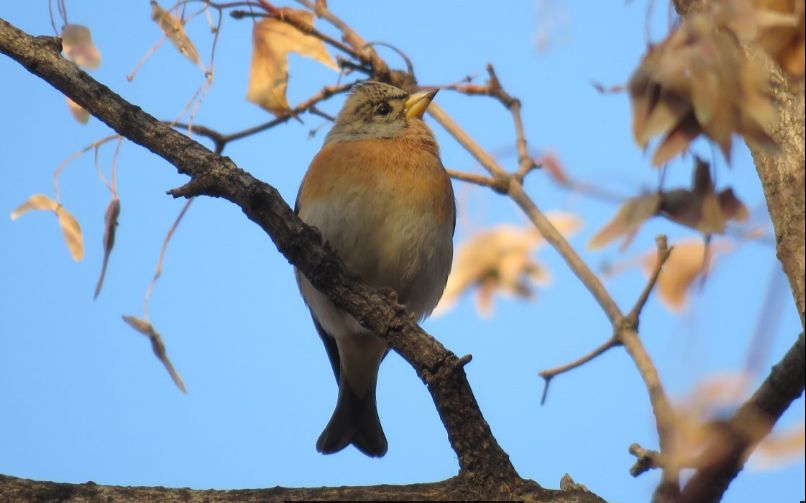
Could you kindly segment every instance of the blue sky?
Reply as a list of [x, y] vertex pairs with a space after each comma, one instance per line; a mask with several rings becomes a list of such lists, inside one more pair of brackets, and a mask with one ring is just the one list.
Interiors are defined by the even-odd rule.
[[[330, 457], [317, 454], [313, 444], [332, 413], [336, 390], [329, 364], [296, 287], [290, 267], [268, 238], [232, 204], [209, 198], [196, 201], [172, 241], [148, 311], [190, 393], [179, 394], [142, 337], [119, 320], [122, 314], [142, 315], [142, 297], [153, 274], [163, 237], [183, 204], [164, 194], [185, 181], [171, 166], [135, 145], [124, 143], [117, 164], [122, 209], [116, 244], [101, 297], [92, 299], [102, 256], [103, 213], [110, 195], [97, 179], [91, 154], [71, 163], [61, 176], [62, 201], [81, 223], [87, 253], [82, 263], [71, 261], [52, 216], [32, 213], [12, 222], [6, 215], [33, 193], [53, 194], [52, 172], [69, 154], [110, 133], [94, 118], [85, 127], [72, 120], [61, 95], [8, 59], [0, 58], [0, 93], [4, 98], [0, 134], [4, 180], [0, 189], [0, 392], [5, 410], [0, 419], [0, 473], [56, 481], [225, 488], [403, 483], [441, 480], [456, 473], [457, 463], [427, 391], [409, 366], [394, 353], [382, 365], [378, 393], [379, 411], [391, 448], [384, 459], [368, 459], [351, 448]], [[619, 84], [627, 80], [646, 45], [645, 2], [510, 2], [505, 8], [488, 3], [409, 1], [404, 8], [385, 2], [331, 0], [331, 8], [367, 40], [393, 43], [412, 59], [421, 85], [447, 84], [476, 73], [483, 80], [485, 64], [492, 61], [506, 90], [522, 99], [527, 138], [534, 152], [554, 151], [573, 175], [630, 196], [657, 183], [657, 173], [631, 139], [627, 96], [599, 94], [590, 83]], [[552, 271], [553, 285], [539, 291], [536, 301], [498, 300], [493, 318], [480, 319], [469, 296], [444, 316], [426, 321], [425, 328], [457, 354], [473, 354], [467, 374], [488, 423], [521, 475], [555, 488], [565, 472], [610, 501], [646, 502], [658, 478], [656, 473], [630, 478], [628, 445], [658, 446], [646, 391], [632, 362], [618, 349], [553, 382], [548, 403], [541, 407], [539, 370], [570, 361], [604, 341], [610, 332], [606, 317], [552, 249], [542, 249], [538, 258]], [[801, 329], [786, 282], [776, 281], [780, 316], [764, 316], [761, 307], [778, 266], [772, 245], [747, 242], [721, 261], [682, 314], [671, 314], [653, 297], [640, 323], [644, 340], [672, 397], [682, 396], [705, 377], [740, 371], [758, 325], [769, 340], [764, 370], [781, 357]], [[125, 77], [160, 36], [147, 1], [105, 2], [66, 0], [70, 22], [89, 25], [104, 60], [93, 76], [158, 118], [175, 118], [203, 80], [201, 72], [165, 43], [129, 83]], [[305, 124], [293, 123], [227, 146], [226, 152], [239, 166], [271, 184], [290, 202], [329, 125], [314, 116], [303, 116]], [[250, 22], [225, 19], [217, 53], [215, 82], [195, 121], [229, 133], [267, 120], [266, 112], [245, 101], [251, 38]], [[692, 236], [692, 232], [665, 221], [650, 222], [624, 255], [613, 246], [593, 254], [584, 245], [615, 211], [616, 206], [559, 190], [538, 171], [527, 180], [527, 191], [544, 210], [573, 211], [585, 225], [571, 241], [593, 268], [623, 263], [651, 248], [655, 234], [666, 231], [672, 240]], [[511, 117], [495, 101], [441, 92], [436, 100], [481, 143], [513, 166]], [[759, 502], [773, 487], [782, 502], [804, 499], [803, 459], [778, 470], [747, 470], [733, 483], [725, 502]], [[525, 217], [505, 198], [456, 182], [459, 211], [457, 244], [476, 230], [502, 222], [525, 223]], [[731, 185], [750, 208], [763, 217], [763, 195], [746, 148], [738, 141], [730, 168], [706, 145], [696, 145], [699, 153], [718, 165], [719, 186]], [[301, 101], [338, 76], [314, 62], [292, 56], [289, 102]], [[3, 2], [0, 16], [32, 34], [52, 34], [46, 2]], [[634, 267], [605, 283], [622, 308], [629, 308], [645, 282]], [[472, 158], [431, 121], [441, 146], [446, 167], [479, 171]], [[205, 59], [212, 41], [202, 16], [187, 27]], [[667, 176], [669, 186], [688, 184], [691, 161], [672, 163]], [[662, 37], [669, 18], [660, 3], [649, 23], [653, 37]], [[804, 420], [804, 403], [801, 397], [783, 417], [782, 426]], [[537, 42], [544, 26], [550, 26], [548, 48], [540, 52]], [[106, 146], [100, 160], [108, 173], [113, 148]], [[334, 99], [321, 107], [335, 115], [342, 99]], [[395, 53], [381, 51], [395, 65]]]

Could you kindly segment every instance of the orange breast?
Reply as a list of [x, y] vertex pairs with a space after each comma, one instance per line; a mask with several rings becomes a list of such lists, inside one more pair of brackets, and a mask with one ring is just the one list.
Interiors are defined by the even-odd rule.
[[352, 197], [365, 197], [383, 204], [398, 204], [426, 214], [440, 222], [453, 222], [455, 214], [453, 194], [450, 180], [439, 159], [435, 144], [409, 140], [404, 137], [395, 139], [356, 140], [325, 145], [312, 162], [302, 184], [299, 196], [300, 205], [329, 198]]

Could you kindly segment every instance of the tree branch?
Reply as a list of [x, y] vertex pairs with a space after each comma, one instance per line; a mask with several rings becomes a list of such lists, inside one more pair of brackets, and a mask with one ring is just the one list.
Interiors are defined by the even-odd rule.
[[700, 457], [707, 463], [696, 471], [684, 488], [680, 498], [680, 502], [714, 502], [719, 501], [730, 483], [743, 467], [746, 460], [756, 446], [772, 429], [776, 422], [793, 401], [803, 394], [806, 377], [806, 347], [804, 343], [804, 336], [802, 332], [795, 343], [779, 363], [774, 366], [768, 376], [756, 391], [741, 407], [712, 440]]
[[514, 489], [529, 491], [533, 498], [548, 494], [534, 482], [521, 479], [493, 436], [470, 389], [460, 360], [416, 324], [402, 307], [359, 281], [347, 272], [341, 261], [324, 246], [318, 232], [301, 221], [282, 199], [275, 189], [240, 169], [229, 159], [215, 154], [126, 101], [61, 56], [59, 40], [48, 37], [32, 37], [0, 19], [0, 52], [4, 53], [72, 99], [126, 138], [146, 148], [174, 165], [180, 173], [190, 176], [190, 182], [173, 194], [221, 197], [236, 204], [271, 237], [280, 252], [308, 278], [314, 286], [371, 331], [386, 339], [392, 348], [414, 367], [418, 375], [427, 385], [459, 461], [459, 478], [479, 490], [477, 497], [509, 497]]
[[[439, 482], [423, 484], [340, 487], [247, 489], [233, 490], [195, 490], [183, 488], [102, 486], [94, 483], [74, 484], [34, 481], [0, 475], [0, 501], [79, 502], [103, 502], [128, 503], [155, 502], [212, 503], [264, 503], [268, 501], [287, 501], [292, 500], [369, 501], [412, 500], [428, 501], [466, 499], [483, 499], [490, 494], [458, 477]], [[540, 491], [532, 493], [514, 488], [508, 495], [509, 499], [558, 503], [600, 503], [604, 501], [582, 487], [571, 486], [559, 491]]]

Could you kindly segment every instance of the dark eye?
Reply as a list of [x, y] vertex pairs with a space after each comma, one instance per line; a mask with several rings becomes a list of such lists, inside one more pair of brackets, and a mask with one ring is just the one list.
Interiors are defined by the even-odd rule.
[[387, 103], [385, 102], [381, 104], [380, 104], [376, 110], [376, 115], [383, 116], [385, 116], [389, 114], [392, 110], [391, 106]]

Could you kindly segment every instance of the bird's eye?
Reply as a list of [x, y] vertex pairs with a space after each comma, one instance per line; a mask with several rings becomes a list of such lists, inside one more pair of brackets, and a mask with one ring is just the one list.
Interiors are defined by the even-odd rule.
[[385, 116], [389, 114], [392, 110], [391, 106], [387, 103], [385, 102], [381, 104], [380, 104], [376, 110], [376, 115], [383, 116]]

